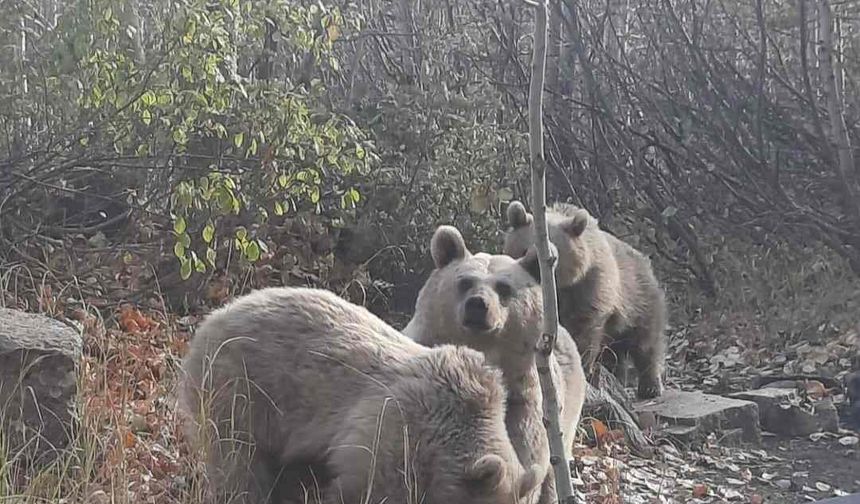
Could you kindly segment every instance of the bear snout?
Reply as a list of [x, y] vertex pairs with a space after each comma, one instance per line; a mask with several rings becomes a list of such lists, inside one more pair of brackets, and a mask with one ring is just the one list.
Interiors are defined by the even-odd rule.
[[463, 325], [471, 329], [482, 330], [489, 330], [491, 326], [488, 320], [489, 308], [485, 299], [480, 296], [472, 296], [466, 300], [464, 308]]

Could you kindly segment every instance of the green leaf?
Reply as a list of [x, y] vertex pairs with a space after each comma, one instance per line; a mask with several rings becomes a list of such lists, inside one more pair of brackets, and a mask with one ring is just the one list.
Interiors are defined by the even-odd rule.
[[146, 125], [149, 126], [152, 120], [152, 115], [150, 111], [148, 110], [144, 110], [141, 115], [142, 122]]
[[274, 205], [274, 213], [278, 216], [283, 216], [285, 212], [284, 207], [282, 203], [278, 201], [276, 201]]
[[192, 272], [192, 265], [190, 259], [183, 259], [180, 269], [180, 275], [183, 280], [187, 280], [190, 276]]
[[155, 104], [157, 99], [154, 93], [148, 90], [141, 96], [141, 100], [143, 104], [149, 107]]
[[194, 266], [194, 268], [197, 272], [202, 273], [206, 271], [206, 266], [204, 262], [200, 260], [195, 257], [193, 260]]
[[357, 203], [359, 202], [361, 197], [359, 192], [354, 188], [350, 188], [348, 192], [350, 195], [353, 202], [353, 203]]
[[320, 200], [320, 191], [319, 187], [314, 187], [311, 191], [310, 195], [310, 199], [312, 203], [317, 204]]
[[173, 132], [172, 136], [175, 143], [180, 145], [184, 145], [187, 141], [187, 135], [184, 129], [180, 128], [176, 128]]
[[214, 237], [215, 230], [213, 225], [211, 223], [207, 223], [202, 232], [202, 236], [204, 240], [207, 244], [211, 243], [211, 242]]
[[174, 254], [177, 258], [182, 259], [184, 259], [186, 250], [183, 244], [182, 243], [177, 241], [174, 246]]
[[185, 232], [187, 228], [187, 224], [185, 219], [182, 215], [175, 220], [174, 225], [174, 230], [177, 235], [181, 235]]
[[237, 239], [244, 241], [247, 237], [247, 230], [245, 227], [241, 226], [240, 227], [236, 229], [235, 235]]
[[278, 178], [278, 182], [281, 188], [286, 188], [288, 183], [288, 178], [286, 174], [280, 174]]
[[239, 132], [234, 135], [233, 141], [234, 145], [236, 148], [240, 148], [242, 145], [244, 141], [244, 134], [243, 132]]
[[366, 154], [365, 149], [360, 144], [356, 144], [355, 151], [356, 156], [359, 160], [363, 160], [365, 158]]
[[189, 248], [191, 244], [191, 240], [189, 235], [187, 234], [189, 233], [184, 233], [179, 236], [179, 242], [182, 243], [185, 248]]
[[206, 253], [206, 259], [213, 268], [215, 267], [216, 253], [216, 251], [212, 248], [207, 248]]
[[217, 189], [217, 196], [220, 209], [222, 213], [226, 214], [232, 211], [233, 205], [233, 197], [229, 190], [222, 188]]
[[223, 139], [227, 137], [227, 133], [226, 129], [224, 125], [220, 123], [217, 123], [213, 126], [216, 131], [218, 135], [218, 137]]
[[245, 249], [245, 253], [246, 257], [250, 262], [254, 262], [258, 260], [260, 256], [260, 249], [256, 241], [252, 241], [248, 243]]

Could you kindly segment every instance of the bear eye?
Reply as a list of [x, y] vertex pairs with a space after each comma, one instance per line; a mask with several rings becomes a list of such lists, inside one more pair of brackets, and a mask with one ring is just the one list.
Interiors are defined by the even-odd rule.
[[474, 279], [470, 278], [460, 278], [457, 285], [459, 290], [462, 294], [468, 291], [474, 286]]
[[510, 298], [513, 294], [513, 288], [508, 282], [498, 281], [495, 287], [497, 292], [500, 297], [505, 298]]

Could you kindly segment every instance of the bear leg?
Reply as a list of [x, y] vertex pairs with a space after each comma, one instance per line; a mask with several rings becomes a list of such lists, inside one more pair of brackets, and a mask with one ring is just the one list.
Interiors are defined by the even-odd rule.
[[634, 343], [631, 348], [631, 356], [638, 374], [638, 380], [637, 397], [641, 399], [648, 399], [660, 396], [663, 392], [662, 375], [664, 364], [664, 350], [661, 337], [651, 332], [644, 332], [637, 330], [631, 336]]
[[586, 376], [586, 380], [592, 385], [597, 386], [598, 375], [596, 365], [599, 361], [604, 338], [603, 323], [593, 323], [582, 330], [580, 341], [582, 341], [581, 352], [582, 363]]
[[538, 504], [558, 504], [557, 492], [555, 482], [555, 475], [552, 467], [550, 465], [546, 476], [541, 486], [540, 495], [538, 500]]
[[615, 376], [622, 385], [626, 386], [628, 379], [628, 360], [631, 355], [631, 349], [628, 341], [624, 339], [614, 339], [610, 344], [606, 345], [600, 355], [600, 361], [603, 366]]

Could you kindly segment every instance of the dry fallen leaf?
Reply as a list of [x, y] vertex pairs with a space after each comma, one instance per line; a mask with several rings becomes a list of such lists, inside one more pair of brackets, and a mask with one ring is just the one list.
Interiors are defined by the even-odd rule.
[[595, 438], [600, 441], [609, 431], [608, 427], [601, 421], [597, 419], [592, 419], [591, 424], [592, 422], [592, 428], [594, 432]]
[[840, 438], [838, 441], [840, 445], [845, 446], [852, 446], [856, 445], [860, 443], [860, 439], [856, 436], [847, 436]]
[[709, 491], [708, 485], [699, 483], [693, 486], [692, 495], [695, 498], [701, 498], [707, 495]]
[[809, 380], [804, 383], [804, 386], [807, 396], [813, 399], [821, 399], [827, 395], [826, 388], [823, 383], [817, 380]]
[[123, 440], [123, 444], [124, 448], [129, 449], [135, 446], [136, 440], [136, 436], [130, 431], [126, 431]]

